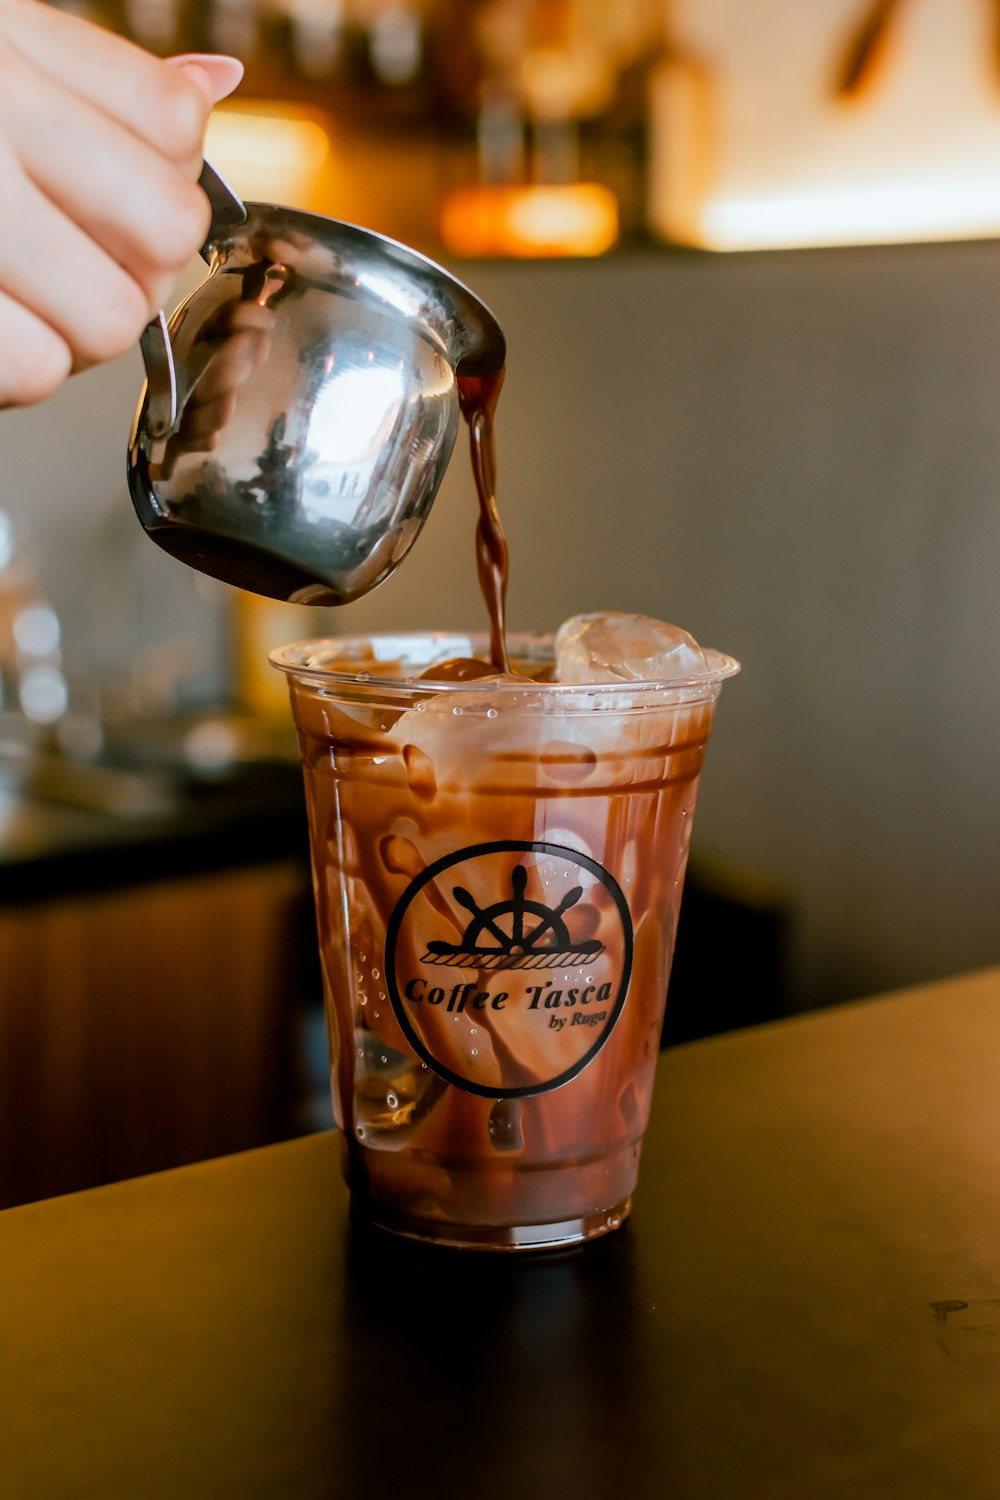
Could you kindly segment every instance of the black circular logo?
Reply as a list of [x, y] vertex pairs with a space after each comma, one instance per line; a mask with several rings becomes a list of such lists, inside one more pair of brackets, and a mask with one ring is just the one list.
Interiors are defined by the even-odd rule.
[[436, 860], [410, 882], [395, 908], [387, 932], [385, 969], [393, 1011], [416, 1054], [439, 1075], [465, 1091], [491, 1098], [520, 1098], [550, 1091], [570, 1081], [592, 1062], [609, 1038], [626, 1001], [632, 965], [633, 933], [627, 902], [615, 878], [591, 856], [558, 844], [509, 840], [473, 845]]

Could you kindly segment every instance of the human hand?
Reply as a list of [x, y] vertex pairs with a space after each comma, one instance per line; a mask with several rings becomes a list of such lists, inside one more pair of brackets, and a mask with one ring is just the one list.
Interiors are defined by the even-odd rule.
[[0, 0], [0, 378], [0, 407], [31, 404], [49, 397], [69, 374], [125, 353], [170, 294], [177, 275], [204, 242], [210, 222], [210, 205], [197, 183], [202, 164], [202, 139], [212, 105], [237, 87], [243, 66], [232, 58], [196, 56], [160, 61], [115, 35], [34, 0]]

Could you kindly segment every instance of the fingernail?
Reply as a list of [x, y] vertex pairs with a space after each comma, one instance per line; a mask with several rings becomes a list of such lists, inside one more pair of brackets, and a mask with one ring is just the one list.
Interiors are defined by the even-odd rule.
[[171, 66], [182, 68], [203, 91], [214, 105], [232, 93], [243, 79], [245, 68], [239, 59], [227, 55], [209, 54], [185, 54], [164, 60]]

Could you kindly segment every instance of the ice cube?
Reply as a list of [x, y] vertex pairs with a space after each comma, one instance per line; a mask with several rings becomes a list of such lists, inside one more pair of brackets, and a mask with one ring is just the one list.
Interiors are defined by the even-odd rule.
[[676, 626], [637, 614], [609, 611], [579, 615], [563, 623], [556, 637], [557, 666], [556, 680], [561, 683], [599, 683], [669, 681], [701, 676], [709, 670], [704, 653], [690, 634]]
[[[402, 755], [414, 797], [431, 805], [460, 788], [490, 784], [493, 791], [535, 791], [536, 787], [585, 790], [612, 783], [626, 785], [651, 774], [649, 753], [668, 755], [670, 746], [685, 745], [701, 732], [706, 688], [673, 689], [670, 683], [711, 676], [706, 658], [690, 635], [670, 625], [636, 615], [610, 612], [580, 616], [564, 624], [557, 639], [558, 661], [557, 684], [580, 685], [580, 693], [555, 691], [546, 684], [493, 675], [443, 691], [438, 688], [401, 716], [390, 732]], [[665, 691], [652, 693], [642, 685], [651, 681], [668, 683]], [[594, 692], [594, 685], [608, 686], [609, 693]]]

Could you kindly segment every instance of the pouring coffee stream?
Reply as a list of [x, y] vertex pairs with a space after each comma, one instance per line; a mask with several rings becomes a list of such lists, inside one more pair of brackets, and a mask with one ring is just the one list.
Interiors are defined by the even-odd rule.
[[476, 534], [477, 567], [480, 586], [489, 616], [492, 664], [501, 672], [509, 673], [510, 665], [506, 641], [506, 596], [509, 572], [509, 553], [496, 501], [496, 452], [494, 423], [496, 409], [506, 370], [502, 367], [488, 376], [458, 376], [460, 409], [469, 427], [472, 464], [480, 511]]
[[406, 247], [364, 229], [275, 205], [241, 202], [207, 164], [201, 181], [214, 208], [210, 237], [202, 252], [211, 272], [169, 320], [162, 314], [148, 327], [141, 343], [148, 376], [129, 443], [129, 488], [140, 522], [157, 545], [201, 572], [279, 600], [321, 605], [345, 603], [369, 593], [398, 567], [423, 527], [453, 450], [462, 410], [469, 422], [481, 509], [480, 574], [490, 611], [494, 663], [501, 668], [506, 551], [496, 510], [492, 424], [505, 361], [505, 338], [490, 310], [446, 270]]

